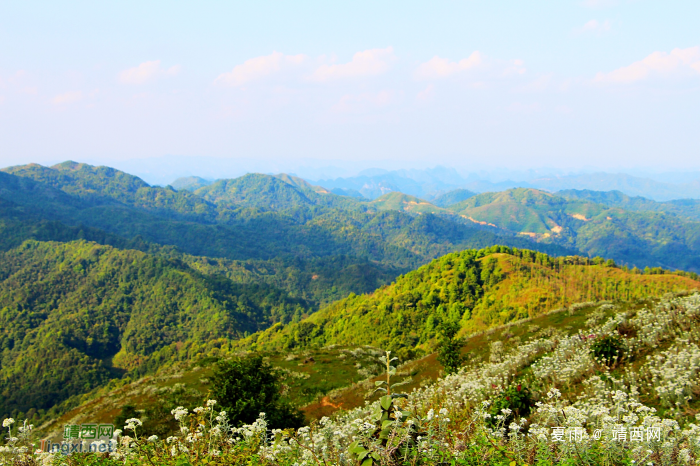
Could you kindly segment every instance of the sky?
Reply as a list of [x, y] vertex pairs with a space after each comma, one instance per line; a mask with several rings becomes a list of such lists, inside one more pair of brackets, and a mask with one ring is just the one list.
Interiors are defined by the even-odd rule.
[[278, 167], [298, 165], [401, 168], [439, 166], [522, 169], [685, 170], [700, 168], [700, 4], [697, 0], [455, 1], [253, 1], [45, 2], [0, 0], [0, 166], [73, 160], [116, 166], [184, 164], [196, 175], [197, 164], [236, 163]]

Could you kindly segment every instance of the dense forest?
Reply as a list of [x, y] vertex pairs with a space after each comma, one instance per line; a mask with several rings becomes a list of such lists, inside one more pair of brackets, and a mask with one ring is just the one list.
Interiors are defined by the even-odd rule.
[[0, 350], [3, 358], [0, 367], [0, 416], [17, 410], [46, 409], [72, 395], [85, 392], [125, 373], [136, 374], [148, 372], [162, 365], [197, 354], [198, 348], [221, 344], [222, 340], [239, 338], [278, 323], [300, 318], [313, 310], [304, 300], [291, 298], [284, 292], [266, 285], [235, 283], [223, 277], [202, 275], [182, 263], [132, 250], [121, 250], [82, 241], [63, 243], [29, 241], [15, 249], [0, 253]]

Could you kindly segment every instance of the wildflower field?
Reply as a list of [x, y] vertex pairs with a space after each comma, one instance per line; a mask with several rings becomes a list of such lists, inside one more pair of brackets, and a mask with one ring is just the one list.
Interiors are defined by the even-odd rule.
[[142, 419], [132, 418], [108, 440], [83, 445], [83, 453], [43, 452], [31, 425], [10, 418], [2, 420], [6, 438], [0, 450], [0, 465], [197, 465], [201, 464], [282, 465], [565, 465], [700, 464], [700, 409], [700, 293], [688, 295], [669, 295], [655, 302], [632, 304], [603, 302], [575, 305], [551, 315], [567, 316], [577, 313], [586, 317], [582, 325], [539, 326], [532, 320], [501, 328], [487, 345], [483, 334], [478, 336], [482, 353], [477, 353], [457, 372], [418, 386], [397, 375], [396, 361], [389, 352], [380, 358], [385, 374], [374, 381], [377, 394], [355, 409], [341, 410], [297, 430], [268, 429], [264, 412], [253, 425], [231, 426], [226, 411], [219, 408], [216, 400], [205, 400], [200, 407], [178, 407], [170, 413], [180, 426], [178, 434], [164, 438], [142, 435]]

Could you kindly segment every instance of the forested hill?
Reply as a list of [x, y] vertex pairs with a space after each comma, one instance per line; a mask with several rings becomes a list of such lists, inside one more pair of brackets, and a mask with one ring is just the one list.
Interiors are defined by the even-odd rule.
[[[85, 239], [122, 248], [132, 248], [161, 254], [164, 246], [173, 247], [182, 254], [216, 259], [216, 267], [208, 267], [203, 259], [194, 259], [205, 270], [225, 274], [235, 280], [245, 268], [248, 282], [253, 281], [249, 271], [262, 271], [258, 281], [285, 287], [287, 291], [320, 303], [346, 296], [348, 292], [367, 292], [399, 275], [451, 251], [499, 244], [535, 248], [554, 254], [570, 254], [573, 250], [557, 245], [536, 245], [528, 239], [496, 234], [452, 222], [444, 218], [393, 211], [376, 212], [348, 197], [335, 195], [291, 176], [248, 175], [234, 180], [226, 180], [201, 188], [199, 193], [149, 186], [140, 179], [111, 168], [66, 162], [52, 167], [33, 165], [9, 168], [0, 173], [0, 250], [16, 247], [28, 239], [65, 241]], [[226, 270], [220, 266], [233, 262], [236, 270]], [[358, 274], [366, 275], [370, 280], [356, 280]]]
[[601, 191], [581, 190], [572, 189], [570, 190], [557, 191], [556, 195], [569, 199], [574, 199], [585, 200], [609, 206], [623, 209], [631, 211], [653, 211], [674, 214], [682, 218], [695, 221], [700, 221], [700, 199], [680, 199], [663, 202], [659, 202], [639, 196], [630, 196], [618, 191], [609, 191], [605, 192]]
[[401, 354], [410, 354], [416, 348], [431, 350], [441, 322], [457, 323], [462, 333], [474, 332], [519, 319], [536, 316], [543, 312], [584, 301], [644, 299], [649, 296], [662, 295], [666, 292], [700, 288], [697, 274], [667, 273], [660, 269], [642, 271], [616, 267], [614, 262], [573, 256], [556, 258], [532, 251], [496, 246], [491, 248], [449, 254], [398, 278], [395, 282], [370, 294], [350, 296], [325, 308], [301, 322], [284, 326], [276, 325], [242, 342], [258, 349], [288, 349], [310, 345], [319, 347], [333, 344], [370, 345], [390, 349]]
[[0, 254], [0, 417], [11, 414], [11, 410], [45, 409], [67, 398], [87, 391], [125, 373], [139, 374], [175, 360], [196, 357], [199, 352], [265, 328], [276, 322], [285, 322], [312, 312], [309, 304], [270, 286], [236, 284], [227, 279], [204, 276], [183, 264], [131, 250], [121, 250], [82, 241], [66, 243], [28, 241], [18, 248]]
[[579, 198], [568, 199], [539, 190], [519, 188], [501, 192], [480, 194], [446, 208], [456, 214], [472, 221], [488, 224], [500, 229], [528, 236], [541, 242], [570, 246], [590, 256], [603, 256], [631, 266], [675, 268], [700, 272], [700, 223], [670, 212], [643, 210], [631, 211]]

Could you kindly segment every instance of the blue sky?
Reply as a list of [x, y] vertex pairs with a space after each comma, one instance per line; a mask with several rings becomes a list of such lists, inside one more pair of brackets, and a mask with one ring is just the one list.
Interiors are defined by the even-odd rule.
[[557, 1], [307, 2], [31, 2], [0, 1], [0, 165], [70, 159], [115, 165], [120, 161], [176, 155], [268, 161], [272, 164], [304, 159], [316, 163], [351, 162], [363, 167], [375, 165], [533, 168], [700, 169], [700, 1], [561, 0]]

